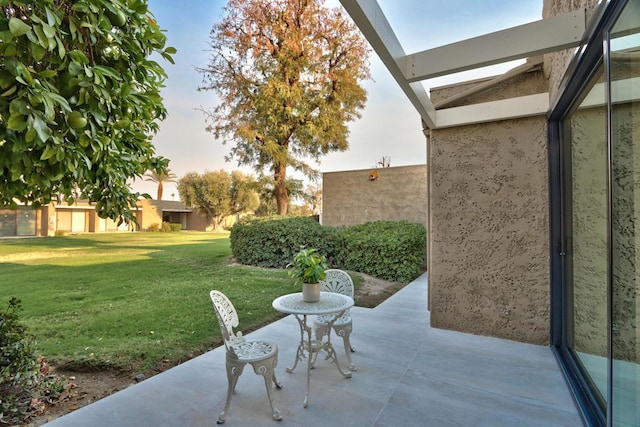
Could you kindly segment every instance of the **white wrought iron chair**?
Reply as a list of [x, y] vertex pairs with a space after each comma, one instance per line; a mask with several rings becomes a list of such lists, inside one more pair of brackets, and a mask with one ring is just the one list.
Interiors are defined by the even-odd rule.
[[221, 292], [212, 289], [210, 295], [219, 324], [226, 349], [226, 367], [228, 383], [226, 402], [223, 410], [219, 415], [217, 423], [221, 424], [225, 422], [228, 409], [230, 405], [231, 397], [234, 392], [238, 379], [247, 363], [251, 364], [256, 374], [264, 377], [269, 402], [271, 406], [273, 419], [278, 421], [282, 418], [274, 403], [271, 393], [271, 381], [278, 388], [282, 387], [275, 376], [275, 369], [277, 364], [278, 348], [276, 344], [267, 341], [251, 340], [246, 340], [240, 331], [234, 333], [233, 328], [237, 327], [239, 323], [238, 315], [231, 301]]
[[[339, 293], [354, 298], [354, 284], [349, 274], [342, 270], [336, 269], [329, 269], [325, 271], [327, 277], [320, 282], [321, 291]], [[334, 322], [333, 328], [337, 336], [342, 337], [346, 355], [351, 370], [357, 370], [352, 361], [350, 353], [355, 351], [351, 345], [350, 340], [353, 325], [350, 310], [348, 310]], [[317, 316], [314, 322], [314, 328], [317, 340], [321, 341], [325, 335], [330, 334], [330, 329], [329, 325], [334, 316], [330, 315], [325, 315]]]

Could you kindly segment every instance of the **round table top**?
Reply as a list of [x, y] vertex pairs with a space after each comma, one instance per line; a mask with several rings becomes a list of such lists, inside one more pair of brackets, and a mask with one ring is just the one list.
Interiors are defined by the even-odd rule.
[[281, 296], [275, 299], [272, 304], [273, 308], [281, 312], [289, 314], [316, 315], [335, 313], [349, 309], [354, 305], [354, 301], [351, 297], [337, 293], [327, 292], [320, 292], [320, 297], [319, 301], [310, 303], [303, 301], [302, 292], [294, 293]]

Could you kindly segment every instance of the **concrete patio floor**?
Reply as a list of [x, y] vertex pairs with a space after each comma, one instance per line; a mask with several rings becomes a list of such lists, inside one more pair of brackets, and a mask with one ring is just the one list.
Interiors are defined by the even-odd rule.
[[[249, 334], [250, 338], [268, 339], [277, 342], [280, 352], [277, 375], [284, 388], [273, 390], [275, 402], [283, 417], [281, 422], [273, 421], [262, 379], [248, 365], [239, 380], [225, 424], [229, 426], [482, 426], [583, 426], [581, 419], [550, 348], [430, 328], [427, 308], [427, 276], [423, 275], [374, 309], [355, 307], [352, 311], [354, 326], [352, 343], [356, 351], [352, 356], [357, 368], [350, 379], [342, 378], [335, 366], [320, 357], [311, 373], [310, 404], [303, 409], [306, 379], [306, 364], [300, 364], [292, 374], [284, 370], [293, 363], [299, 336], [299, 328], [294, 317], [288, 316]], [[214, 426], [219, 412], [224, 405], [227, 384], [224, 347], [219, 347], [201, 356], [48, 423], [47, 427], [154, 426]], [[342, 367], [346, 366], [342, 341], [333, 339]]]

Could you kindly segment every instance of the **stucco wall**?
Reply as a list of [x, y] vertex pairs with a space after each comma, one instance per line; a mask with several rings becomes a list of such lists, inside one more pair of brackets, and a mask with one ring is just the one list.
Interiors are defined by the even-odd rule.
[[[546, 117], [540, 116], [451, 128], [431, 130], [428, 162], [430, 176], [429, 291], [432, 326], [540, 344], [549, 343], [549, 256], [547, 130]], [[462, 105], [546, 92], [547, 86], [542, 70], [533, 70], [464, 100]], [[445, 99], [467, 88], [463, 85], [432, 88], [431, 99]]]
[[322, 224], [330, 226], [346, 226], [379, 220], [404, 220], [424, 224], [427, 228], [427, 165], [415, 165], [375, 169], [379, 177], [375, 180], [370, 180], [369, 176], [372, 169], [351, 171], [329, 172], [323, 174], [323, 197]]
[[541, 344], [548, 343], [549, 329], [548, 192], [546, 142], [546, 121], [544, 117], [537, 117], [433, 131], [429, 158], [431, 183], [430, 273], [431, 325], [436, 327]]

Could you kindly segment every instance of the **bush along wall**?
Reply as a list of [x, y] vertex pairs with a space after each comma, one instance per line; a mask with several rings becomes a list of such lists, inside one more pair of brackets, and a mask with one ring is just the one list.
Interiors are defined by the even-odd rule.
[[336, 231], [330, 227], [323, 227], [311, 217], [269, 217], [239, 221], [232, 227], [230, 233], [231, 250], [235, 259], [242, 264], [264, 267], [285, 268], [302, 248], [314, 248], [327, 257], [328, 261], [332, 262], [337, 240]]
[[420, 275], [422, 265], [425, 259], [426, 241], [426, 231], [423, 225], [404, 221], [376, 221], [339, 230], [329, 227], [324, 227], [310, 217], [271, 217], [240, 221], [232, 227], [230, 237], [232, 253], [235, 259], [242, 264], [264, 267], [285, 268], [301, 248], [314, 248], [327, 257], [329, 265], [342, 269], [365, 273], [386, 280], [408, 283]]
[[336, 261], [340, 268], [360, 272], [383, 279], [397, 282], [408, 283], [420, 275], [422, 265], [425, 259], [426, 245], [426, 228], [421, 224], [404, 221], [377, 221], [358, 225], [343, 229], [339, 233], [340, 247], [336, 255]]

